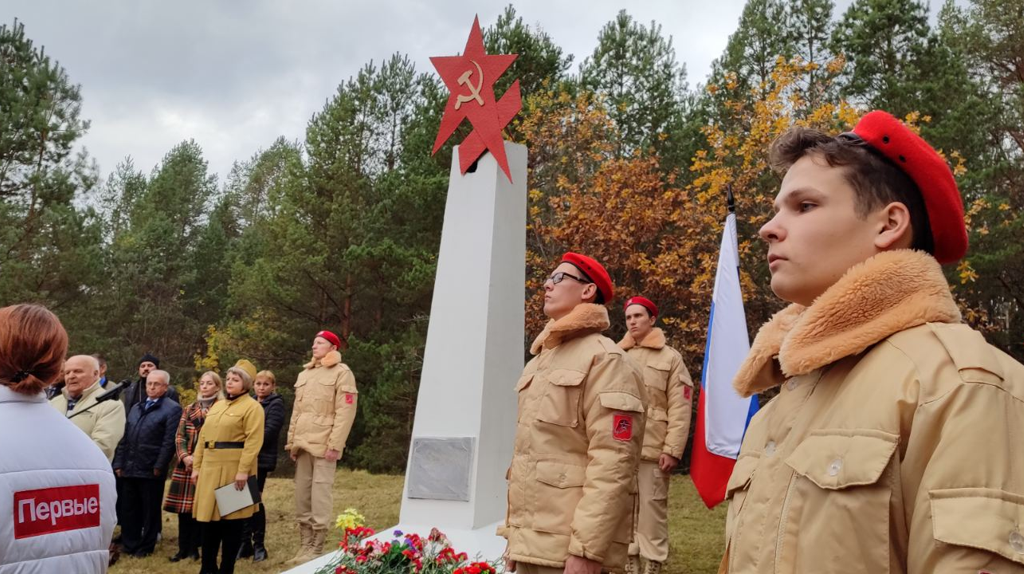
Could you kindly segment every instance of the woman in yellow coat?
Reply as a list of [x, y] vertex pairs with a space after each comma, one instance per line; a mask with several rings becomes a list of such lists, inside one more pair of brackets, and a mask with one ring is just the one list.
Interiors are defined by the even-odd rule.
[[[264, 430], [264, 412], [259, 403], [248, 394], [253, 385], [257, 370], [251, 362], [242, 359], [227, 371], [225, 386], [227, 398], [214, 404], [210, 409], [199, 436], [193, 463], [193, 478], [197, 480], [192, 514], [202, 527], [202, 573], [233, 573], [234, 565], [241, 542], [243, 520], [251, 517], [258, 508], [258, 503], [223, 516], [218, 512], [215, 495], [216, 488], [233, 483], [240, 490], [246, 487], [247, 477], [257, 475], [257, 457], [262, 445]], [[217, 555], [223, 545], [223, 552], [220, 569], [217, 565]]]

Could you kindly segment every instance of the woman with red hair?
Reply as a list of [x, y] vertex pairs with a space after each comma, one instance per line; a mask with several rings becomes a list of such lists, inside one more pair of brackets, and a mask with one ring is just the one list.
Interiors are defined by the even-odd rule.
[[0, 574], [19, 572], [73, 572], [77, 574], [107, 573], [109, 545], [116, 520], [115, 509], [116, 496], [114, 476], [107, 458], [89, 437], [47, 403], [43, 389], [59, 377], [68, 345], [68, 336], [58, 318], [43, 306], [22, 304], [0, 308], [0, 438], [0, 523]]

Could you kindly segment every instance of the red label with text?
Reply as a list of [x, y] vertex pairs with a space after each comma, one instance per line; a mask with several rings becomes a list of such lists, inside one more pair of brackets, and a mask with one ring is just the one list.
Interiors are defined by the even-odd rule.
[[346, 404], [354, 404], [354, 395], [352, 394], [346, 394], [345, 396], [345, 400]]
[[613, 437], [617, 440], [624, 441], [628, 441], [632, 438], [633, 422], [632, 416], [628, 415], [619, 414], [614, 415], [613, 428]]
[[692, 395], [692, 390], [690, 386], [686, 385], [684, 385], [684, 389], [683, 393], [685, 401], [686, 400], [690, 400]]
[[14, 497], [13, 516], [15, 539], [25, 538], [59, 532], [96, 527], [100, 526], [99, 484], [88, 484], [15, 492]]

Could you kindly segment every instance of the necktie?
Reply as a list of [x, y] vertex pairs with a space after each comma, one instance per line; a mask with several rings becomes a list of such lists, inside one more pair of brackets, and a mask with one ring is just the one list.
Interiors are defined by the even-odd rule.
[[145, 410], [150, 410], [155, 404], [156, 401], [151, 399], [147, 399], [146, 401]]

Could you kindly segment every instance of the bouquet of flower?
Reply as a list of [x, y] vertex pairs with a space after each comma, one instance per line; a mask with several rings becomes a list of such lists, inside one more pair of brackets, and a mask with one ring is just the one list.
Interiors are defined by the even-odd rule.
[[367, 540], [375, 534], [374, 530], [363, 525], [364, 518], [354, 509], [348, 509], [337, 518], [336, 526], [345, 530], [338, 550], [328, 563], [319, 569], [316, 574], [496, 574], [497, 570], [494, 564], [480, 561], [470, 562], [466, 553], [456, 551], [443, 533], [434, 527], [425, 539], [416, 533], [406, 534], [396, 530], [391, 541]]

